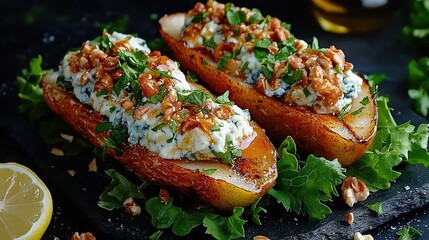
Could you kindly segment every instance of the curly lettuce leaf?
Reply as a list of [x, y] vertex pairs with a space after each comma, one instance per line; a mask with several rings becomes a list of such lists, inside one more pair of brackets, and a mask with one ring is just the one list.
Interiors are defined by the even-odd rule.
[[411, 46], [429, 47], [429, 0], [412, 0], [412, 5], [411, 10], [409, 16], [409, 21], [407, 25], [403, 27], [402, 31], [404, 43]]
[[153, 197], [146, 202], [145, 207], [147, 211], [151, 216], [151, 222], [153, 226], [159, 229], [166, 229], [172, 226], [172, 232], [178, 236], [185, 236], [195, 227], [202, 225], [206, 228], [206, 233], [211, 235], [217, 239], [233, 239], [241, 237], [244, 237], [244, 225], [246, 221], [240, 218], [244, 210], [243, 208], [235, 208], [230, 217], [224, 217], [214, 212], [213, 208], [206, 208], [187, 210], [177, 206], [173, 205], [173, 198], [170, 198], [169, 202], [165, 203], [160, 201], [159, 197]]
[[389, 100], [385, 97], [380, 97], [377, 99], [379, 111], [379, 116], [377, 133], [372, 144], [362, 157], [347, 169], [346, 175], [355, 177], [365, 182], [366, 185], [370, 191], [384, 190], [390, 188], [390, 183], [399, 177], [402, 174], [393, 168], [403, 162], [407, 162], [413, 165], [422, 164], [429, 167], [429, 154], [427, 150], [428, 140], [429, 135], [428, 130], [429, 124], [421, 124], [416, 131], [414, 126], [407, 122], [398, 126], [393, 118], [387, 104]]
[[420, 114], [427, 117], [429, 110], [429, 57], [423, 57], [417, 60], [413, 60], [408, 64], [408, 68], [409, 88], [408, 93], [409, 97], [413, 100], [414, 104], [414, 109]]
[[33, 58], [29, 61], [29, 65], [28, 69], [22, 69], [22, 75], [17, 77], [18, 95], [20, 102], [18, 106], [18, 111], [22, 113], [27, 113], [28, 111], [31, 120], [38, 120], [46, 114], [49, 110], [45, 101], [44, 101], [42, 88], [40, 86], [40, 82], [43, 76], [53, 70], [45, 70], [41, 68], [42, 62], [42, 56], [39, 54], [37, 58]]
[[98, 206], [109, 211], [122, 207], [124, 202], [127, 198], [131, 197], [135, 199], [140, 199], [144, 198], [142, 190], [148, 185], [144, 182], [140, 187], [138, 187], [115, 170], [113, 169], [109, 169], [104, 172], [112, 179], [110, 185], [106, 187], [102, 194], [99, 197]]
[[329, 161], [321, 157], [317, 157], [313, 155], [308, 156], [305, 162], [299, 161], [296, 156], [296, 147], [295, 143], [291, 137], [287, 137], [285, 141], [281, 144], [278, 151], [279, 155], [278, 167], [279, 175], [276, 185], [267, 193], [277, 200], [277, 202], [282, 204], [287, 211], [292, 211], [298, 214], [308, 214], [311, 218], [318, 219], [322, 219], [333, 211], [324, 203], [332, 200], [332, 195], [339, 196], [336, 187], [346, 176], [342, 173], [345, 171], [341, 166], [337, 160]]

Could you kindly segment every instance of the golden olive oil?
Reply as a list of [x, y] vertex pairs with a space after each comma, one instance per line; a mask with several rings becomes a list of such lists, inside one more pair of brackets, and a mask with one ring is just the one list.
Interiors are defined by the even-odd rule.
[[324, 30], [331, 32], [344, 34], [351, 33], [363, 33], [375, 31], [385, 26], [394, 16], [398, 11], [401, 0], [312, 0], [313, 13], [317, 21]]

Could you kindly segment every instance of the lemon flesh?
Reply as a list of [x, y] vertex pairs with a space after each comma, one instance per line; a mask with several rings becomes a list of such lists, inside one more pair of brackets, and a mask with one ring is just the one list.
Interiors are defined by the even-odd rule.
[[51, 220], [53, 207], [51, 195], [47, 187], [33, 171], [22, 165], [14, 163], [0, 163], [0, 239], [4, 240], [13, 239], [41, 239]]

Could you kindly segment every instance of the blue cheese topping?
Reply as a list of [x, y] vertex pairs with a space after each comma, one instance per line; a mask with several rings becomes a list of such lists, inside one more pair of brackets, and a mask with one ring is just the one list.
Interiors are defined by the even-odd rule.
[[310, 45], [304, 41], [296, 38], [289, 32], [289, 25], [274, 17], [261, 15], [260, 10], [236, 7], [232, 4], [224, 4], [209, 0], [206, 4], [198, 3], [187, 13], [181, 33], [182, 40], [191, 48], [205, 48], [204, 53], [208, 53], [217, 65], [216, 68], [253, 86], [256, 91], [267, 96], [276, 98], [280, 101], [310, 108], [318, 114], [332, 114], [337, 115], [341, 112], [347, 112], [353, 99], [357, 97], [361, 89], [362, 79], [353, 72], [353, 65], [345, 60], [345, 54], [334, 46], [324, 49], [319, 48], [317, 42]]
[[[105, 33], [101, 41], [110, 46], [107, 50], [102, 48], [103, 44], [92, 44], [88, 41], [84, 43], [81, 50], [68, 53], [64, 58], [60, 67], [60, 75], [59, 80], [71, 83], [73, 92], [78, 100], [85, 104], [90, 105], [101, 114], [107, 117], [113, 126], [126, 126], [128, 134], [128, 141], [132, 144], [139, 144], [163, 158], [172, 159], [186, 158], [193, 159], [210, 159], [216, 157], [217, 153], [225, 153], [234, 149], [239, 149], [243, 140], [254, 137], [256, 133], [250, 123], [250, 117], [247, 111], [241, 109], [229, 101], [226, 94], [216, 98], [194, 84], [189, 84], [184, 74], [179, 69], [177, 63], [156, 52], [151, 53], [144, 40], [132, 36], [115, 32], [111, 34]], [[142, 72], [132, 72], [137, 69]]]

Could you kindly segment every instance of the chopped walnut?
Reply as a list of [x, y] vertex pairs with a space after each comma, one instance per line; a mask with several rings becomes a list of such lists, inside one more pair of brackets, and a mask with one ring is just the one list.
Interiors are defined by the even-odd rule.
[[344, 201], [351, 207], [357, 202], [366, 200], [369, 195], [369, 191], [365, 184], [360, 180], [359, 180], [354, 177], [348, 177], [344, 180], [341, 188]]
[[166, 189], [162, 188], [161, 187], [159, 194], [160, 201], [164, 203], [168, 203], [169, 201], [169, 193]]
[[94, 235], [90, 232], [88, 232], [80, 234], [77, 232], [76, 232], [71, 236], [70, 240], [94, 240], [96, 239]]
[[74, 139], [74, 136], [62, 133], [60, 133], [60, 136], [67, 141], [71, 143]]
[[141, 207], [136, 203], [132, 197], [130, 197], [124, 201], [123, 205], [125, 209], [126, 213], [127, 213], [133, 216], [138, 215], [141, 213]]
[[253, 237], [253, 240], [271, 240], [267, 237], [262, 235], [257, 235]]
[[368, 235], [363, 235], [359, 232], [356, 232], [354, 236], [354, 239], [352, 240], [374, 240], [374, 239], [371, 235], [367, 234]]
[[67, 170], [68, 174], [73, 177], [76, 173], [76, 171], [74, 170]]
[[94, 157], [89, 164], [88, 167], [88, 172], [97, 172], [97, 165], [96, 160]]
[[354, 214], [352, 213], [348, 213], [346, 216], [345, 220], [351, 225], [354, 221]]
[[64, 153], [62, 149], [55, 147], [54, 146], [51, 150], [51, 154], [55, 155], [56, 156], [64, 156]]

